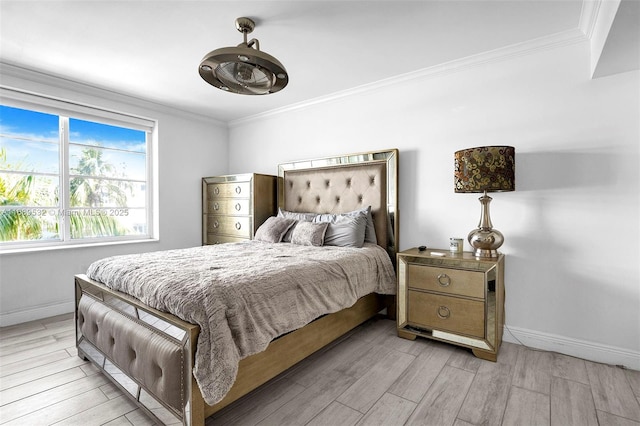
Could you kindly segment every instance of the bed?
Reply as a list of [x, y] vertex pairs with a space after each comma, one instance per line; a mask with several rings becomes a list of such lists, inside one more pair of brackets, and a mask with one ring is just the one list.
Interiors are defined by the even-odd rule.
[[[282, 217], [294, 217], [299, 214], [344, 216], [347, 212], [370, 211], [369, 223], [375, 230], [375, 245], [368, 236], [361, 249], [337, 247], [317, 247], [288, 243], [271, 244], [257, 241], [109, 258], [91, 266], [88, 273], [75, 276], [76, 306], [76, 344], [79, 356], [92, 362], [149, 415], [163, 424], [203, 425], [206, 418], [274, 377], [386, 308], [393, 315], [395, 304], [388, 282], [390, 274], [395, 279], [392, 263], [398, 247], [397, 176], [398, 150], [388, 150], [285, 163], [278, 166], [278, 206]], [[253, 291], [243, 275], [234, 273], [219, 280], [230, 283], [228, 288], [201, 290], [195, 283], [203, 277], [216, 276], [236, 265], [258, 246], [266, 248], [250, 274], [265, 283], [272, 270], [312, 270], [318, 283], [331, 283], [338, 270], [358, 269], [354, 287], [339, 297], [329, 285], [319, 300], [304, 302], [299, 292], [310, 293], [304, 275], [281, 279], [291, 288], [269, 292], [263, 288]], [[157, 278], [136, 286], [138, 270], [153, 266]], [[243, 301], [253, 298], [267, 300], [263, 305], [276, 311], [264, 314], [252, 305], [249, 309]], [[318, 305], [327, 312], [290, 315], [287, 311], [298, 312], [297, 305]], [[178, 269], [191, 272], [180, 276], [170, 297], [164, 285]], [[239, 328], [253, 337], [237, 340], [233, 350], [227, 350], [224, 343], [227, 338], [237, 339]], [[386, 276], [383, 288], [374, 282], [373, 273]], [[225, 356], [232, 351], [237, 359], [216, 358], [221, 351]], [[294, 224], [294, 240], [304, 234]], [[284, 301], [274, 298], [277, 292], [290, 297]], [[329, 261], [327, 270], [311, 269]], [[218, 267], [223, 257], [231, 266]], [[223, 361], [205, 363], [203, 357]], [[238, 327], [220, 326], [223, 321]], [[187, 297], [177, 297], [182, 291]], [[202, 310], [210, 311], [205, 317]]]

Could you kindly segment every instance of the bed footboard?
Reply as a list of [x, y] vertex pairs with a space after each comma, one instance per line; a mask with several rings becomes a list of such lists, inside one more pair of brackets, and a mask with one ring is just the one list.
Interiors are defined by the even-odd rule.
[[195, 385], [191, 373], [198, 327], [144, 306], [134, 299], [111, 290], [83, 276], [76, 276], [76, 344], [79, 356], [91, 361], [107, 375], [118, 387], [135, 399], [140, 407], [163, 424], [200, 425], [204, 423], [204, 409], [199, 390]]
[[395, 305], [393, 296], [368, 295], [358, 300], [354, 306], [322, 317], [304, 327], [273, 341], [266, 350], [241, 360], [236, 382], [223, 400], [212, 406], [205, 404], [192, 372], [199, 327], [144, 305], [137, 299], [113, 290], [83, 275], [76, 275], [75, 280], [76, 306], [76, 344], [79, 356], [92, 362], [124, 392], [137, 402], [138, 406], [160, 423], [170, 425], [203, 426], [206, 418], [284, 371], [288, 368], [377, 314], [383, 309]]

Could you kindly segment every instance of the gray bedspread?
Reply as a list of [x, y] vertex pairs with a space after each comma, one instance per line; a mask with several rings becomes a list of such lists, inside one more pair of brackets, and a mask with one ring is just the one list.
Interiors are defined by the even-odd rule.
[[247, 242], [111, 257], [92, 263], [87, 272], [88, 277], [104, 284], [111, 288], [134, 296], [150, 307], [173, 314], [186, 321], [200, 326], [194, 374], [206, 402], [211, 405], [221, 400], [235, 381], [239, 360], [264, 350], [274, 338], [303, 326], [322, 315], [335, 312], [353, 305], [360, 297], [373, 292], [381, 294], [395, 294], [395, 273], [387, 253], [378, 246], [367, 243], [364, 248], [320, 247], [308, 247], [287, 243], [273, 244], [250, 241]]

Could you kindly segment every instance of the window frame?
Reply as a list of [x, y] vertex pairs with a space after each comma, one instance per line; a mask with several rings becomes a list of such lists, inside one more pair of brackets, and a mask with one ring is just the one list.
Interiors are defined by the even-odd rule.
[[[59, 166], [60, 208], [63, 214], [59, 222], [59, 238], [54, 241], [40, 240], [31, 240], [0, 243], [0, 253], [64, 248], [69, 247], [81, 247], [155, 241], [159, 240], [157, 175], [156, 170], [157, 160], [156, 151], [158, 131], [158, 124], [157, 120], [78, 103], [6, 87], [0, 85], [0, 105], [55, 115], [59, 117]], [[145, 182], [146, 187], [145, 194], [147, 233], [143, 235], [133, 235], [102, 237], [92, 237], [72, 239], [70, 234], [69, 217], [63, 213], [71, 210], [70, 201], [70, 171], [69, 152], [70, 148], [69, 125], [70, 118], [126, 128], [145, 132], [146, 147], [145, 162], [146, 167]]]

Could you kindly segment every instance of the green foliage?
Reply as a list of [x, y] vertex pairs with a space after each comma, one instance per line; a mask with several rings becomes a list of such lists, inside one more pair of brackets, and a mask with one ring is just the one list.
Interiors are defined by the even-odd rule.
[[[42, 239], [45, 230], [54, 235], [58, 235], [58, 220], [53, 224], [47, 223], [46, 217], [29, 214], [33, 209], [21, 209], [21, 206], [35, 206], [42, 205], [42, 197], [34, 190], [35, 177], [30, 174], [12, 179], [0, 177], [0, 206], [17, 206], [13, 208], [0, 210], [0, 241], [21, 241]], [[101, 179], [100, 177], [107, 176], [113, 177], [116, 168], [102, 159], [102, 150], [88, 147], [82, 150], [82, 156], [77, 167], [69, 170], [74, 177], [70, 181], [70, 207], [99, 208], [106, 206], [127, 207], [127, 194], [132, 188], [131, 184], [125, 181]], [[128, 234], [128, 229], [124, 228], [115, 217], [103, 214], [67, 214], [71, 237], [75, 239], [90, 237], [117, 236]], [[0, 170], [9, 171], [24, 170], [22, 164], [12, 165], [7, 162], [6, 149], [0, 148]], [[83, 211], [74, 211], [68, 213], [80, 213]], [[59, 194], [54, 194], [57, 202]]]
[[[36, 217], [24, 214], [18, 207], [28, 205], [34, 181], [33, 176], [28, 175], [20, 178], [13, 182], [0, 176], [0, 206], [10, 207], [15, 205], [15, 208], [4, 209], [0, 210], [0, 241], [12, 241], [21, 240], [38, 239], [42, 233], [40, 221]], [[7, 162], [6, 150], [0, 147], [0, 170], [12, 170], [12, 165]]]

